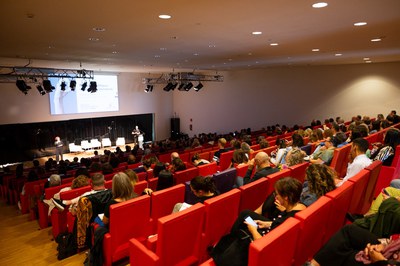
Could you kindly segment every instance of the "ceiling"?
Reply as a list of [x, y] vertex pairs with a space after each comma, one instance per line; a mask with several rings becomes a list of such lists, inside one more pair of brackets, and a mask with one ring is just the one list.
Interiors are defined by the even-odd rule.
[[[327, 0], [328, 6], [320, 9], [312, 8], [312, 4], [318, 1], [302, 0], [252, 0], [244, 1], [222, 0], [215, 1], [161, 0], [136, 1], [130, 0], [107, 1], [103, 0], [72, 0], [68, 1], [56, 0], [3, 0], [0, 4], [1, 31], [2, 37], [0, 44], [0, 66], [21, 66], [29, 64], [36, 67], [83, 68], [99, 71], [159, 72], [163, 71], [204, 70], [216, 71], [259, 68], [274, 66], [301, 65], [328, 65], [389, 62], [400, 61], [400, 0]], [[167, 14], [173, 16], [169, 20], [159, 19], [159, 14]], [[368, 22], [365, 26], [355, 27], [354, 22]], [[253, 31], [261, 31], [261, 35], [252, 35]], [[381, 42], [371, 42], [375, 38], [381, 38]], [[105, 31], [96, 31], [95, 28], [103, 28]], [[270, 43], [279, 43], [272, 47]], [[316, 47], [319, 51], [313, 52]]]

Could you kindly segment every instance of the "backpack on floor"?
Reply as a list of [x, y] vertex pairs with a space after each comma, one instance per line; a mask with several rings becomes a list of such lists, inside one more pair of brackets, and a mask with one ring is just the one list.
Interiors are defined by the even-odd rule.
[[77, 252], [77, 247], [76, 240], [73, 234], [71, 233], [61, 233], [56, 237], [56, 241], [58, 244], [57, 250], [58, 252], [58, 257], [57, 255], [58, 260], [62, 260], [76, 254]]

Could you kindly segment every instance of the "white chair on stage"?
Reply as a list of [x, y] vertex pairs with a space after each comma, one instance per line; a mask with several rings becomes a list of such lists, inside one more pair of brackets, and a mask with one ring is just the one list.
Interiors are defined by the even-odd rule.
[[76, 143], [69, 143], [69, 149], [71, 153], [76, 153], [81, 152], [83, 151], [81, 147], [82, 146], [76, 145], [74, 144]]
[[125, 138], [123, 137], [118, 137], [116, 141], [116, 146], [125, 146]]
[[89, 141], [85, 140], [82, 140], [81, 143], [81, 147], [84, 151], [85, 150], [91, 149], [91, 143], [90, 145]]
[[102, 146], [105, 147], [111, 147], [112, 145], [111, 146], [111, 142], [110, 138], [103, 138], [102, 141]]
[[97, 139], [91, 139], [90, 144], [92, 149], [93, 148], [101, 148], [101, 142]]

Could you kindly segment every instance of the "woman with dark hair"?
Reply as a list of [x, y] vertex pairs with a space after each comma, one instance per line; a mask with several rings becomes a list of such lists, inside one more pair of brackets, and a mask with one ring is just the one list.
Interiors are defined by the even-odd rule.
[[198, 166], [206, 164], [207, 164], [211, 163], [207, 160], [201, 158], [199, 154], [200, 153], [197, 153], [193, 155], [192, 159], [192, 163], [194, 166]]
[[278, 166], [283, 161], [286, 156], [287, 152], [287, 144], [285, 140], [283, 139], [277, 138], [276, 143], [277, 147], [278, 146], [277, 150], [272, 152], [271, 155], [270, 162], [276, 166]]
[[400, 143], [400, 132], [398, 129], [394, 128], [390, 128], [386, 133], [384, 140], [383, 146], [371, 155], [371, 159], [375, 160], [379, 160], [382, 161], [384, 166], [391, 166], [395, 153], [396, 148]]

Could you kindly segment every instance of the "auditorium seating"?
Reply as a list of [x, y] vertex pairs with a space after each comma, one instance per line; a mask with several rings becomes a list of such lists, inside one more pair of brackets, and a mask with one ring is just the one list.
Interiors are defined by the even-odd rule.
[[274, 192], [275, 188], [274, 189], [275, 184], [279, 179], [290, 176], [291, 174], [291, 170], [289, 169], [284, 169], [280, 171], [273, 174], [271, 174], [266, 177], [268, 181], [268, 185], [266, 193], [269, 195], [273, 192]]
[[172, 187], [158, 191], [153, 192], [151, 195], [151, 209], [152, 227], [154, 233], [157, 225], [157, 220], [161, 217], [165, 216], [171, 213], [176, 203], [184, 202], [185, 185], [179, 184]]
[[203, 204], [199, 203], [185, 210], [158, 219], [157, 236], [156, 246], [155, 250], [150, 250], [137, 239], [133, 237], [130, 241], [130, 266], [141, 265], [152, 266], [189, 265], [196, 265], [200, 260], [200, 254], [201, 234], [203, 229], [205, 208]]
[[230, 166], [232, 158], [233, 158], [233, 152], [234, 152], [233, 150], [231, 151], [224, 152], [220, 154], [219, 167], [219, 171], [222, 171], [226, 169]]
[[370, 171], [369, 176], [368, 184], [365, 191], [365, 196], [361, 209], [361, 213], [366, 213], [369, 209], [372, 202], [374, 198], [375, 187], [376, 187], [378, 177], [382, 167], [382, 162], [378, 160], [373, 162], [372, 163], [372, 164], [365, 168], [366, 170]]
[[[294, 257], [297, 246], [297, 242], [300, 230], [300, 221], [290, 216], [286, 221], [260, 239], [254, 241], [250, 244], [248, 266], [263, 266], [267, 265], [284, 266], [292, 265], [294, 261]], [[309, 248], [307, 244], [304, 248], [305, 249]]]
[[236, 168], [230, 168], [218, 173], [215, 173], [213, 176], [217, 189], [220, 193], [224, 193], [232, 189], [235, 183], [237, 175], [236, 172]]
[[394, 179], [394, 176], [396, 169], [395, 167], [382, 166], [378, 178], [375, 189], [374, 194], [374, 198], [375, 198], [381, 193], [382, 189], [389, 186], [391, 181]]
[[331, 199], [327, 197], [322, 196], [315, 202], [304, 210], [299, 212], [295, 214], [295, 218], [300, 221], [300, 230], [297, 242], [297, 247], [295, 253], [295, 265], [302, 265], [306, 261], [312, 258], [315, 253], [319, 250], [323, 243], [327, 228], [329, 225], [329, 216], [331, 208]]
[[104, 236], [103, 245], [103, 249], [104, 265], [112, 265], [112, 263], [121, 259], [129, 256], [129, 239], [134, 238], [143, 243], [144, 243], [151, 231], [150, 214], [150, 196], [145, 195], [121, 203], [115, 204], [110, 206], [110, 215], [109, 232]]
[[290, 176], [298, 180], [302, 183], [304, 182], [306, 174], [305, 173], [306, 170], [309, 165], [309, 163], [307, 162], [305, 162], [303, 163], [289, 167], [290, 171]]
[[352, 177], [347, 181], [345, 182], [352, 182], [355, 184], [352, 198], [351, 203], [349, 207], [349, 211], [350, 213], [361, 214], [364, 203], [363, 201], [365, 198], [365, 194], [369, 179], [370, 172], [368, 170], [364, 169], [359, 172], [359, 173]]
[[239, 189], [234, 189], [225, 193], [213, 198], [209, 199], [204, 202], [205, 208], [205, 217], [204, 230], [202, 236], [201, 252], [203, 260], [208, 258], [207, 249], [208, 247], [213, 246], [218, 242], [220, 238], [229, 232], [233, 224], [238, 216], [238, 208], [240, 201], [241, 193]]
[[189, 181], [193, 178], [199, 175], [199, 171], [197, 167], [193, 167], [182, 171], [175, 172], [173, 175], [174, 180], [175, 184], [183, 184], [188, 181]]
[[345, 176], [347, 168], [348, 162], [348, 156], [351, 148], [351, 144], [348, 144], [340, 148], [335, 148], [334, 153], [330, 166], [332, 168], [336, 171], [339, 177], [342, 178]]
[[269, 184], [267, 178], [260, 178], [260, 179], [240, 187], [241, 195], [239, 208], [239, 212], [246, 209], [253, 210], [257, 209], [264, 202], [268, 195], [267, 193]]
[[215, 162], [211, 162], [211, 163], [198, 166], [199, 174], [201, 176], [211, 176], [215, 173], [217, 172], [217, 163]]

